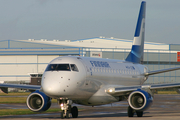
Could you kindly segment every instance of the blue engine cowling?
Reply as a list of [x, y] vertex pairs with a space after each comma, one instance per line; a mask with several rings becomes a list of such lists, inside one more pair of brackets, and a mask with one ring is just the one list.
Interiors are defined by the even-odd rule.
[[131, 108], [138, 111], [142, 111], [146, 110], [151, 106], [153, 101], [153, 97], [147, 92], [143, 90], [139, 89], [133, 92], [129, 95], [128, 102]]
[[40, 112], [45, 111], [49, 109], [51, 105], [51, 98], [46, 95], [42, 92], [41, 92], [38, 90], [36, 90], [36, 91], [30, 94], [27, 99], [26, 103], [29, 109], [35, 112]]

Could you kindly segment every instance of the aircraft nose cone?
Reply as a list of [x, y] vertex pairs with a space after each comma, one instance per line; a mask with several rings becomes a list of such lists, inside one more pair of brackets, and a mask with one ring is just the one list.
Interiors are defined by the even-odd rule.
[[47, 82], [43, 82], [42, 87], [44, 93], [47, 94], [52, 94], [53, 90], [52, 92], [52, 85], [46, 81]]
[[57, 89], [59, 88], [58, 85], [59, 85], [57, 81], [53, 81], [52, 82], [53, 78], [48, 78], [47, 76], [43, 78], [42, 81], [41, 85], [44, 93], [48, 95], [56, 95], [58, 91]]
[[[65, 73], [61, 74], [60, 72], [48, 72], [44, 74], [42, 80], [41, 84], [43, 92], [47, 95], [53, 97], [68, 97], [74, 95], [74, 94], [76, 90], [76, 85], [74, 84], [75, 82], [69, 78], [69, 74], [63, 74]], [[71, 83], [72, 82], [74, 83]]]
[[46, 83], [42, 85], [43, 92], [48, 95], [55, 95], [59, 92], [58, 91], [57, 87], [58, 89], [57, 84], [52, 84]]

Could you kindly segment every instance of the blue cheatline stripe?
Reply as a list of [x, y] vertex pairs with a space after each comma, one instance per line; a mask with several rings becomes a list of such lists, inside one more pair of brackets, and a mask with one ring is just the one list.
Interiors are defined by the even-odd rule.
[[157, 77], [155, 78], [162, 77], [160, 78], [164, 77], [162, 78], [166, 77], [168, 78], [171, 77], [180, 77], [180, 76], [161, 76], [155, 75], [157, 76], [153, 75], [155, 76], [149, 76], [149, 78]]
[[67, 51], [66, 50], [58, 51], [52, 51], [54, 50], [50, 51], [32, 51], [34, 50], [30, 51], [0, 51], [0, 53], [3, 52], [3, 53], [14, 52], [12, 53], [17, 52], [26, 52], [24, 53], [31, 52], [61, 52], [68, 53], [66, 52], [78, 53], [79, 51], [79, 49], [75, 50]]
[[26, 54], [22, 53], [16, 54], [18, 53], [14, 54], [6, 54], [8, 53], [1, 54], [0, 52], [0, 55], [79, 55], [79, 53], [59, 53], [53, 54], [55, 53], [51, 54], [53, 53], [36, 53], [30, 54], [31, 53], [27, 54], [29, 53]]
[[39, 65], [44, 64], [45, 65], [50, 63], [0, 63], [0, 65], [31, 65], [38, 64]]
[[134, 37], [139, 37], [141, 29], [142, 19], [145, 18], [145, 8], [146, 2], [144, 1], [142, 1], [140, 10], [138, 19], [135, 33]]
[[0, 75], [0, 77], [30, 77], [30, 75]]
[[[55, 49], [59, 50], [64, 49], [62, 50], [67, 49], [71, 49], [69, 50], [75, 49], [79, 49], [83, 47], [74, 47], [64, 46], [60, 47], [62, 46], [58, 46], [56, 47], [31, 47], [27, 48], [26, 46], [26, 48], [22, 48], [18, 47], [14, 48], [15, 47], [8, 48], [8, 50], [11, 49], [19, 49], [23, 50], [32, 49], [39, 49], [43, 50], [46, 49], [44, 50], [49, 49]], [[0, 48], [0, 49], [4, 49], [7, 50], [7, 48]]]

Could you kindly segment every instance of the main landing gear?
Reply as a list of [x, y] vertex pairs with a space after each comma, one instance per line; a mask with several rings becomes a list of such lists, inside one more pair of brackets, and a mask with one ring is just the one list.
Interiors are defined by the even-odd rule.
[[64, 99], [61, 100], [60, 98], [59, 103], [59, 104], [61, 108], [62, 112], [61, 111], [61, 116], [62, 120], [64, 118], [69, 118], [70, 116], [70, 112], [73, 118], [77, 118], [78, 116], [78, 108], [76, 106], [72, 107], [71, 108], [72, 102], [72, 100], [68, 100]]
[[136, 111], [129, 106], [128, 109], [128, 117], [133, 117], [135, 112], [136, 112], [137, 116], [138, 117], [142, 117], [143, 115], [143, 111]]

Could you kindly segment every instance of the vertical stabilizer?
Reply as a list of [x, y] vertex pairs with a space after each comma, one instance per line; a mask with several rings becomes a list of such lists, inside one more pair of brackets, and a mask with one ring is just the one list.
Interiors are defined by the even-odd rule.
[[146, 2], [144, 1], [142, 1], [139, 13], [139, 17], [138, 18], [135, 32], [134, 36], [133, 43], [131, 50], [131, 51], [125, 60], [130, 62], [137, 63], [141, 63], [143, 61], [144, 45], [145, 29], [145, 18], [146, 6]]

